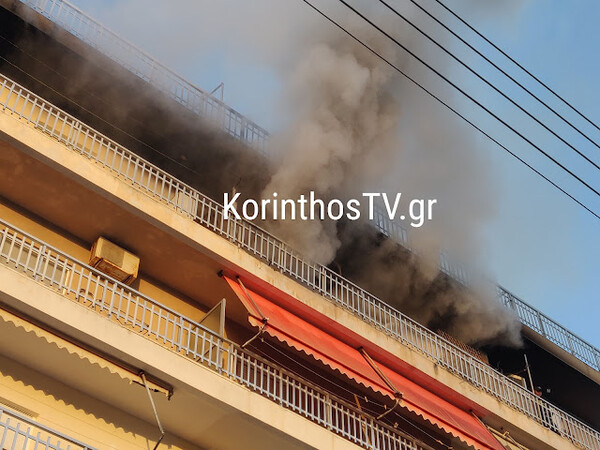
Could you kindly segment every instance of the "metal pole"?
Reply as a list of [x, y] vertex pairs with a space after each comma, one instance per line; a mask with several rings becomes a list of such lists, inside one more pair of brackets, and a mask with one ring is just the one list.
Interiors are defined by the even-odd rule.
[[530, 384], [531, 391], [534, 393], [535, 393], [532, 377], [530, 370], [530, 368], [526, 354], [524, 352], [524, 356], [526, 367], [526, 369], [528, 376]]
[[143, 371], [138, 374], [142, 380], [148, 395], [158, 427], [161, 433], [161, 435], [153, 449], [156, 450], [165, 436], [165, 432], [160, 421], [154, 401], [149, 388], [147, 384], [145, 375]]

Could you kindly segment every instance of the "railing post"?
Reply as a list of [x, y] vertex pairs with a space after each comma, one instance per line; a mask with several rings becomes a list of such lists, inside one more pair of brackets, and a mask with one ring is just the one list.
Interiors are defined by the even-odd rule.
[[111, 289], [111, 297], [109, 306], [108, 311], [108, 317], [111, 318], [113, 313], [114, 304], [115, 290], [116, 290], [114, 286], [112, 286]]
[[367, 429], [365, 434], [367, 439], [366, 445], [370, 449], [376, 450], [375, 444], [376, 440], [375, 430], [376, 426], [374, 420], [369, 418], [368, 422], [365, 418], [365, 422]]
[[575, 356], [577, 356], [574, 348], [571, 335], [567, 334], [566, 333], [567, 342], [571, 353]]
[[280, 373], [279, 376], [279, 403], [282, 407], [283, 405], [283, 374]]
[[538, 311], [536, 311], [536, 317], [540, 328], [540, 332], [544, 337], [548, 337], [547, 336], [543, 322], [541, 313]]
[[[177, 349], [179, 353], [184, 348], [183, 344], [184, 330], [184, 320], [182, 316], [179, 316], [179, 323], [178, 325], [179, 329], [178, 336]], [[175, 320], [174, 322], [174, 327], [175, 325]], [[191, 328], [190, 326], [190, 330], [191, 332]]]
[[325, 410], [326, 422], [326, 426], [329, 430], [333, 430], [333, 408], [330, 396], [331, 395], [327, 394], [325, 396]]
[[[47, 248], [45, 244], [42, 244], [39, 250], [38, 259], [35, 270], [34, 277], [34, 278], [37, 282], [40, 278], [41, 272], [43, 269], [43, 262], [45, 261], [46, 255], [46, 250]], [[63, 288], [59, 285], [59, 289]]]
[[220, 338], [217, 338], [217, 356], [216, 354], [217, 361], [216, 368], [218, 373], [222, 375], [223, 369], [223, 347], [222, 349], [223, 344]]
[[229, 355], [228, 373], [229, 377], [234, 378], [235, 378], [238, 368], [238, 351], [236, 347], [234, 347], [230, 346], [228, 351]]

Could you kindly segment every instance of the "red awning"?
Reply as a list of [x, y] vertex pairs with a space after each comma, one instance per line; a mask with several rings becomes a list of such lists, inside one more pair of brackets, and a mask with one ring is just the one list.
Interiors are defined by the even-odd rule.
[[[235, 280], [224, 277], [249, 312], [249, 322], [255, 327], [264, 327], [265, 332], [290, 346], [311, 356], [335, 370], [363, 385], [394, 399], [394, 393], [370, 365], [359, 351], [253, 291], [244, 288]], [[441, 429], [475, 448], [484, 449], [505, 450], [502, 446], [476, 417], [441, 398], [382, 364], [375, 362], [379, 368], [402, 395], [401, 406], [419, 415]], [[263, 317], [269, 320], [264, 322]]]

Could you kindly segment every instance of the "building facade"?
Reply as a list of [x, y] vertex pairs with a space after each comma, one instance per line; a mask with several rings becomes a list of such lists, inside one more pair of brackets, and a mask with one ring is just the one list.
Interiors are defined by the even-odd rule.
[[[577, 384], [551, 402], [500, 371], [474, 351], [417, 323], [331, 269], [308, 260], [254, 223], [223, 218], [223, 207], [210, 196], [234, 186], [237, 173], [247, 167], [247, 158], [263, 159], [267, 132], [222, 102], [197, 88], [63, 0], [1, 0], [0, 138], [0, 447], [8, 449], [68, 449], [233, 448], [511, 449], [600, 449], [599, 414], [589, 400], [599, 393], [599, 351], [504, 290], [498, 291], [506, 304], [520, 315], [532, 353]], [[205, 169], [204, 152], [224, 151], [212, 163], [220, 173], [215, 180]], [[404, 232], [381, 220], [380, 232], [403, 243]], [[458, 275], [445, 263], [441, 268], [454, 277]]]

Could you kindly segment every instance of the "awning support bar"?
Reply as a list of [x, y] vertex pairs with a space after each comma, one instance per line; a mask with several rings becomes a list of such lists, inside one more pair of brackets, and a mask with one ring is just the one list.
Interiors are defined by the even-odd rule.
[[245, 348], [256, 339], [260, 337], [263, 333], [267, 325], [267, 323], [268, 319], [264, 318], [261, 327], [257, 333], [249, 339], [243, 344], [242, 343], [241, 348]]
[[249, 299], [260, 316], [261, 317], [262, 325], [258, 332], [241, 346], [243, 349], [256, 339], [262, 335], [268, 323], [268, 318], [264, 316], [264, 315], [252, 297], [247, 290], [245, 286], [242, 282], [239, 276], [237, 276], [236, 280], [244, 292], [245, 296]]
[[522, 450], [526, 449], [522, 446], [510, 436], [508, 430], [503, 434], [499, 432], [485, 423], [471, 410], [470, 412], [473, 417], [484, 427], [490, 431], [493, 437], [497, 440], [500, 445], [503, 445], [496, 436], [500, 436], [506, 440], [510, 441], [512, 443]]
[[384, 417], [392, 411], [399, 405], [402, 398], [402, 394], [389, 379], [381, 370], [362, 346], [359, 350], [361, 354], [367, 362], [371, 367], [384, 382], [388, 387], [394, 393], [395, 401], [394, 405], [389, 409], [377, 417], [378, 421]]
[[163, 427], [159, 418], [155, 404], [150, 390], [146, 381], [146, 377], [144, 372], [140, 371], [139, 375], [142, 380], [150, 401], [157, 424], [161, 434], [153, 449], [156, 450], [165, 436], [165, 431]]
[[264, 315], [252, 297], [247, 290], [245, 286], [242, 282], [239, 276], [238, 277], [237, 275], [236, 280], [241, 287], [244, 292], [246, 296], [251, 302], [254, 307], [259, 314], [260, 316], [262, 321], [264, 322], [268, 320]]

